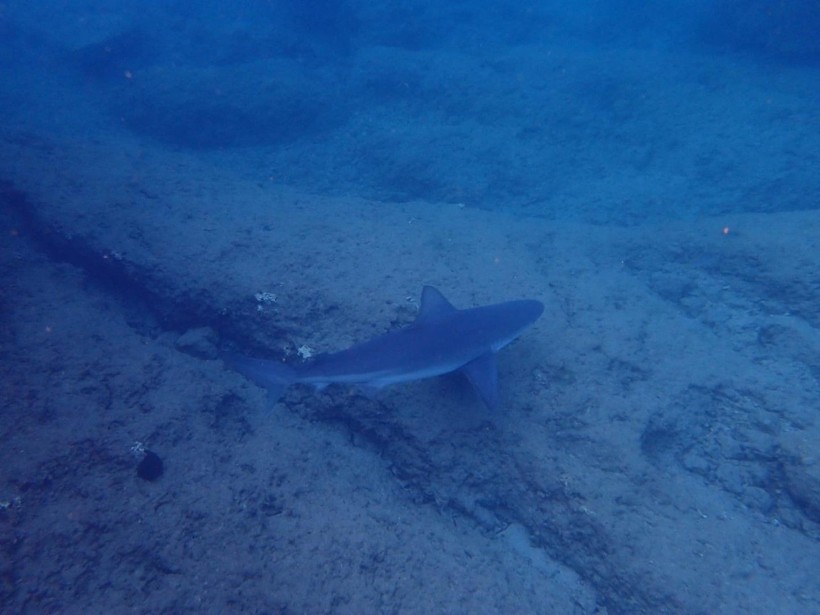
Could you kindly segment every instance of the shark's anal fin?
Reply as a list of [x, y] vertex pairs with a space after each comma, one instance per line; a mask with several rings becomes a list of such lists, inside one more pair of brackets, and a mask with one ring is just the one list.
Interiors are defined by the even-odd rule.
[[356, 385], [355, 389], [362, 395], [370, 400], [374, 400], [379, 392], [383, 387], [376, 385], [365, 383], [360, 384]]
[[482, 355], [463, 366], [460, 371], [464, 373], [482, 400], [491, 410], [495, 410], [499, 404], [498, 388], [497, 385], [498, 375], [496, 363], [496, 356], [494, 352], [489, 352]]

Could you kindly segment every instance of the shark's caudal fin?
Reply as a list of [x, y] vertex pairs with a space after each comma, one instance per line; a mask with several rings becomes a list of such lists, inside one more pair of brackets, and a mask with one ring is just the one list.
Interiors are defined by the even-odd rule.
[[267, 390], [269, 403], [273, 404], [281, 397], [287, 387], [296, 381], [296, 372], [291, 368], [278, 361], [257, 359], [233, 353], [226, 353], [222, 358], [228, 365], [246, 377]]

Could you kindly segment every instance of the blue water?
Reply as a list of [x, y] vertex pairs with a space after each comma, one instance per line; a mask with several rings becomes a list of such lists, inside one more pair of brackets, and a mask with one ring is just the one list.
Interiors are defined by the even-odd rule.
[[[820, 2], [753, 0], [523, 2], [304, 0], [167, 2], [10, 0], [0, 3], [0, 177], [5, 242], [3, 350], [8, 409], [2, 439], [7, 470], [0, 472], [0, 522], [4, 524], [1, 612], [66, 612], [92, 604], [168, 612], [198, 608], [260, 612], [547, 612], [727, 612], [820, 612], [820, 593], [810, 571], [819, 565], [820, 465], [817, 461], [820, 352], [816, 307], [820, 302]], [[427, 415], [432, 404], [470, 402], [469, 390], [449, 385], [382, 401], [294, 394], [267, 416], [286, 415], [274, 454], [249, 435], [274, 428], [248, 409], [263, 403], [213, 365], [221, 349], [296, 361], [324, 343], [332, 351], [411, 321], [419, 287], [437, 285], [460, 307], [531, 296], [547, 303], [545, 319], [516, 359], [502, 355], [501, 386], [516, 390], [505, 419], [451, 409], [461, 426]], [[154, 438], [171, 458], [153, 492], [133, 479], [124, 441]], [[208, 594], [199, 562], [229, 541], [243, 552], [224, 555], [225, 586]], [[163, 510], [174, 509], [169, 518], [150, 515], [157, 557], [128, 541], [137, 510]], [[215, 447], [214, 484], [232, 494], [200, 505], [193, 475]], [[263, 474], [271, 461], [300, 468], [328, 491], [312, 500], [297, 471]], [[106, 341], [137, 338], [113, 369]], [[78, 314], [59, 336], [50, 319], [66, 305]], [[69, 486], [99, 465], [106, 468], [80, 496]], [[199, 403], [215, 416], [196, 449]], [[425, 551], [425, 515], [454, 518], [452, 531], [432, 524]], [[356, 519], [392, 519], [404, 510], [408, 526], [380, 521], [367, 531]], [[97, 461], [67, 475], [54, 468], [91, 457]], [[254, 542], [294, 535], [253, 556]], [[145, 579], [139, 590], [124, 589], [131, 574]], [[371, 464], [372, 480], [358, 474], [354, 462]], [[185, 517], [186, 539], [168, 539]], [[76, 543], [100, 555], [77, 560]], [[635, 452], [635, 461], [620, 459], [618, 447]], [[67, 463], [55, 450], [78, 451]], [[681, 366], [664, 365], [680, 350]], [[726, 580], [714, 578], [726, 558]], [[339, 518], [321, 508], [333, 501]], [[478, 553], [473, 568], [462, 552]]]
[[652, 217], [815, 208], [820, 194], [816, 164], [818, 12], [812, 3], [660, 3], [648, 9], [621, 2], [539, 3], [511, 7], [470, 3], [359, 4], [351, 2], [254, 2], [228, 9], [222, 3], [149, 5], [121, 3], [71, 4], [54, 12], [50, 4], [11, 4], [5, 5], [3, 25], [7, 87], [3, 97], [6, 114], [28, 123], [29, 99], [81, 97], [69, 105], [87, 105], [83, 117], [59, 118], [62, 125], [100, 116], [101, 127], [117, 125], [170, 146], [207, 151], [241, 148], [283, 181], [325, 192], [393, 200], [427, 200], [494, 209], [522, 209], [533, 215], [628, 223]]

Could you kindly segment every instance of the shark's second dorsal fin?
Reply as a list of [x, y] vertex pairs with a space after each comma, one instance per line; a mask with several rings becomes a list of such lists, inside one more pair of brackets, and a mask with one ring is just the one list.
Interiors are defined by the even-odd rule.
[[438, 320], [457, 311], [457, 310], [438, 290], [431, 286], [424, 286], [422, 292], [420, 308], [415, 322], [422, 323]]

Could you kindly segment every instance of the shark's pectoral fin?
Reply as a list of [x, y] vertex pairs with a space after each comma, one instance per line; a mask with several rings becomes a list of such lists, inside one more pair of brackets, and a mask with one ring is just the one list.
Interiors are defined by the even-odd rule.
[[499, 401], [497, 384], [498, 376], [496, 362], [496, 355], [492, 352], [488, 352], [463, 366], [460, 371], [464, 373], [482, 400], [490, 409], [494, 410], [498, 407]]

